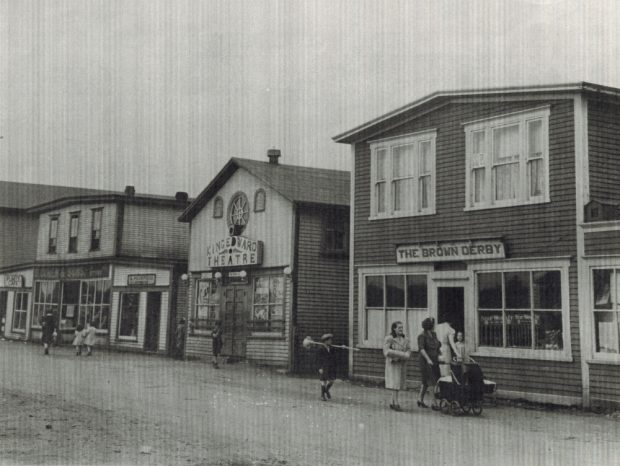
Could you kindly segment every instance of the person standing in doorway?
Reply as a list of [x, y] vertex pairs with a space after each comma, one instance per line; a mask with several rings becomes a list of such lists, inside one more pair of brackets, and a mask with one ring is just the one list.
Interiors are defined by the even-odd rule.
[[383, 348], [383, 353], [386, 360], [385, 365], [385, 387], [392, 392], [392, 398], [390, 408], [395, 411], [402, 411], [399, 402], [399, 392], [405, 389], [406, 375], [406, 365], [411, 353], [409, 340], [405, 336], [402, 322], [397, 321], [392, 323], [390, 335], [386, 336]]
[[93, 321], [92, 321], [87, 324], [87, 328], [85, 330], [85, 336], [84, 343], [87, 348], [87, 356], [92, 356], [92, 349], [95, 344], [96, 340], [96, 328]]
[[41, 319], [40, 322], [42, 329], [42, 341], [44, 349], [44, 354], [49, 356], [49, 350], [50, 346], [56, 337], [57, 333], [56, 319], [54, 314], [52, 310], [48, 309], [45, 314]]
[[215, 326], [212, 332], [212, 351], [213, 361], [212, 363], [214, 368], [219, 369], [218, 359], [223, 345], [221, 324], [219, 320], [215, 322]]

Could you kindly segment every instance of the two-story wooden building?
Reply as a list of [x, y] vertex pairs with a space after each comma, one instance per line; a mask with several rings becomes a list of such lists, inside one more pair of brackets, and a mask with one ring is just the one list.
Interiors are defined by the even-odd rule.
[[[364, 350], [351, 354], [350, 370], [353, 377], [381, 380], [385, 367], [380, 345], [393, 320], [403, 321], [415, 347], [423, 318], [433, 316], [465, 332], [466, 344], [487, 375], [496, 381], [502, 395], [548, 402], [591, 405], [620, 402], [620, 278], [620, 240], [618, 220], [597, 217], [620, 199], [620, 90], [586, 83], [563, 85], [435, 93], [335, 137], [335, 141], [352, 145], [352, 183], [350, 340]], [[417, 356], [410, 365], [409, 379], [418, 381]], [[584, 222], [586, 206], [598, 221]]]
[[61, 197], [95, 194], [96, 190], [80, 188], [15, 182], [0, 181], [0, 337], [23, 340], [28, 339], [29, 321], [32, 298], [33, 270], [36, 257], [38, 226], [39, 216], [28, 212], [31, 206]]
[[50, 308], [57, 315], [60, 332], [65, 342], [71, 342], [76, 325], [90, 322], [97, 327], [98, 344], [112, 347], [165, 353], [173, 350], [176, 321], [185, 308], [186, 282], [180, 279], [186, 271], [189, 232], [186, 224], [178, 223], [177, 218], [189, 204], [186, 193], [179, 193], [174, 197], [137, 194], [131, 185], [123, 192], [102, 192], [57, 197], [30, 207], [27, 212], [38, 216], [38, 237], [33, 277], [32, 313], [29, 320], [32, 339], [40, 338], [39, 318]]
[[[349, 172], [285, 165], [278, 162], [279, 150], [270, 150], [268, 162], [234, 158], [229, 161], [180, 217], [180, 221], [191, 222], [190, 251], [189, 255], [191, 318], [185, 354], [190, 357], [211, 357], [211, 334], [215, 321], [221, 320], [223, 331], [223, 356], [300, 371], [314, 370], [313, 354], [301, 346], [304, 336], [311, 336], [317, 340], [323, 333], [333, 333], [337, 343], [346, 343], [348, 335], [348, 272]], [[342, 353], [341, 362], [346, 374], [347, 355]]]

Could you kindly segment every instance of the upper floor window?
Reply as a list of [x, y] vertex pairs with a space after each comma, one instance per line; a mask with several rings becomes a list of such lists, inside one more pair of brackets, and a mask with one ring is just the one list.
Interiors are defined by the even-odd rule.
[[48, 240], [48, 254], [56, 254], [57, 250], [57, 246], [58, 224], [58, 215], [50, 217], [49, 229]]
[[257, 212], [261, 212], [265, 210], [266, 200], [266, 194], [264, 190], [260, 189], [256, 191], [254, 201], [254, 211]]
[[378, 218], [433, 214], [435, 210], [435, 149], [436, 131], [428, 131], [403, 137], [377, 141], [371, 143], [371, 217]]
[[223, 216], [223, 199], [219, 196], [215, 198], [213, 206], [213, 218], [222, 218]]
[[77, 251], [78, 234], [79, 226], [79, 219], [80, 213], [70, 213], [69, 239], [68, 252], [71, 253], [76, 253]]
[[348, 250], [349, 219], [346, 211], [342, 210], [331, 210], [325, 215], [323, 223], [323, 238], [322, 251], [327, 254], [346, 254]]
[[548, 126], [549, 108], [518, 113], [475, 122], [465, 125], [467, 170], [466, 175], [466, 185], [467, 193], [466, 208], [474, 209], [479, 208], [501, 207], [549, 201], [548, 162]]
[[91, 240], [90, 250], [95, 251], [100, 249], [101, 231], [102, 209], [93, 209], [92, 212]]

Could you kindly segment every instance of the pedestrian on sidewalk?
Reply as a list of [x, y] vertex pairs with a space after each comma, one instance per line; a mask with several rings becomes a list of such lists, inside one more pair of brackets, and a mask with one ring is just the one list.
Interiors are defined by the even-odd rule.
[[321, 385], [321, 398], [324, 402], [331, 398], [330, 390], [336, 378], [337, 364], [335, 350], [332, 346], [333, 338], [333, 334], [328, 333], [323, 335], [321, 338], [322, 345], [317, 352], [317, 358], [319, 377]]
[[219, 320], [215, 321], [215, 326], [212, 332], [212, 351], [213, 361], [212, 363], [214, 368], [219, 369], [218, 359], [223, 345], [221, 324]]
[[432, 386], [431, 393], [434, 393], [434, 388], [440, 375], [438, 361], [441, 344], [434, 331], [435, 324], [434, 319], [429, 317], [425, 319], [422, 323], [423, 332], [418, 337], [419, 361], [422, 384], [420, 389], [419, 398], [417, 403], [418, 407], [429, 407], [424, 402], [424, 397], [428, 388]]
[[76, 351], [76, 356], [80, 356], [82, 351], [82, 346], [84, 345], [85, 335], [84, 328], [82, 324], [78, 324], [75, 331], [74, 338], [72, 345], [73, 345]]
[[96, 340], [96, 328], [93, 321], [87, 323], [87, 327], [84, 331], [85, 338], [84, 339], [84, 343], [87, 348], [87, 356], [92, 356], [92, 348], [94, 347]]
[[40, 322], [42, 329], [42, 341], [44, 349], [44, 354], [47, 355], [49, 354], [49, 348], [57, 334], [56, 318], [52, 310], [48, 309], [45, 314], [41, 319]]
[[399, 392], [405, 389], [406, 375], [406, 366], [411, 354], [411, 350], [409, 340], [405, 337], [403, 323], [401, 321], [392, 322], [390, 335], [386, 336], [383, 348], [383, 353], [386, 360], [385, 367], [385, 387], [392, 392], [392, 399], [390, 405], [390, 409], [397, 411], [402, 411], [399, 402]]

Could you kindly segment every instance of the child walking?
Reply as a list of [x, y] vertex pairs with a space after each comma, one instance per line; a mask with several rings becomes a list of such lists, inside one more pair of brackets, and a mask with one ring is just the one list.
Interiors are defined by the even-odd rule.
[[214, 368], [219, 369], [218, 361], [218, 357], [221, 351], [223, 343], [222, 338], [222, 331], [220, 322], [219, 320], [215, 322], [215, 326], [212, 332], [212, 349], [213, 361], [212, 363]]
[[87, 327], [84, 331], [85, 338], [84, 339], [84, 343], [87, 348], [87, 356], [92, 356], [92, 349], [95, 344], [96, 338], [96, 328], [92, 320], [91, 322], [87, 323]]
[[328, 333], [323, 335], [321, 338], [323, 345], [319, 350], [317, 354], [317, 358], [319, 378], [321, 385], [321, 398], [324, 402], [331, 398], [330, 390], [336, 378], [337, 364], [335, 350], [332, 346], [333, 335]]
[[82, 351], [82, 345], [84, 345], [84, 328], [82, 324], [78, 324], [75, 331], [75, 336], [72, 344], [75, 348], [76, 352], [76, 356], [80, 356]]

